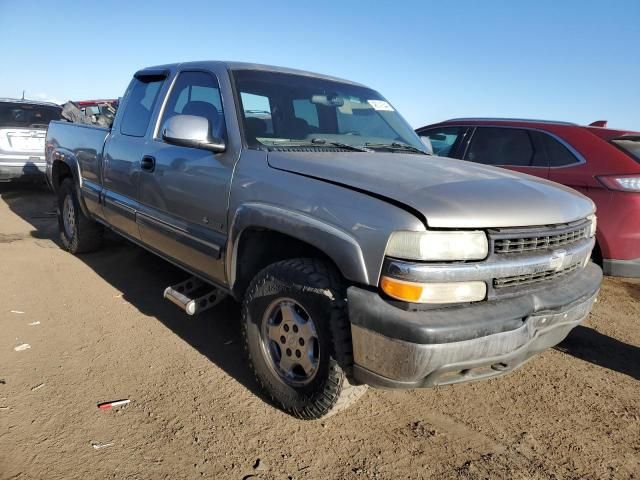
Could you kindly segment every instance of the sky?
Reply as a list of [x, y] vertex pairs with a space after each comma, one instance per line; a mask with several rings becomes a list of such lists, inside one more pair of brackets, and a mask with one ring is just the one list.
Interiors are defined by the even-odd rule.
[[0, 97], [20, 97], [24, 89], [26, 98], [62, 101], [120, 97], [134, 72], [145, 66], [193, 60], [231, 60], [270, 64], [318, 72], [357, 81], [377, 90], [393, 104], [415, 128], [449, 118], [471, 116], [533, 118], [570, 121], [585, 124], [598, 120], [609, 120], [609, 126], [640, 131], [640, 1], [545, 0], [517, 1], [497, 0], [293, 1], [230, 1], [182, 0], [178, 1], [0, 0], [0, 43], [3, 55], [0, 70]]

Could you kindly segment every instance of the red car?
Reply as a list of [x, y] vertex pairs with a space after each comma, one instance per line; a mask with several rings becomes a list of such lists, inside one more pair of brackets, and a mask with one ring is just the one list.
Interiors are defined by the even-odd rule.
[[416, 129], [427, 145], [431, 145], [434, 154], [503, 167], [548, 179], [576, 189], [593, 200], [597, 207], [598, 221], [597, 242], [593, 259], [601, 263], [605, 274], [617, 276], [640, 277], [640, 133], [606, 128], [606, 121], [599, 121], [587, 126], [561, 122], [512, 119], [465, 118], [450, 120]]

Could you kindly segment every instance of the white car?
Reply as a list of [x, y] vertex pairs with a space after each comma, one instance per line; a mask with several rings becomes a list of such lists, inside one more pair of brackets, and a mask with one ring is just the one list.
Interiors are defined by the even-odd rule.
[[45, 180], [45, 141], [46, 133], [50, 120], [61, 120], [61, 107], [54, 103], [12, 99], [0, 99], [0, 181], [25, 180]]

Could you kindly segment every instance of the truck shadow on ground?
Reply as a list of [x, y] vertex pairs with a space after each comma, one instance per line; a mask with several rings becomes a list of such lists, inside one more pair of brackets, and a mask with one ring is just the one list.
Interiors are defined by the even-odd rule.
[[[270, 403], [260, 389], [248, 366], [240, 326], [240, 306], [229, 297], [212, 309], [194, 317], [190, 317], [163, 298], [163, 291], [167, 286], [181, 281], [189, 277], [187, 273], [149, 252], [111, 233], [106, 234], [104, 247], [98, 252], [76, 256], [122, 294], [122, 299], [131, 304], [143, 314], [154, 317], [194, 348], [264, 401]], [[55, 197], [44, 187], [22, 187], [0, 184], [0, 195], [11, 211], [33, 226], [30, 237], [49, 240], [59, 245], [57, 219], [55, 215]], [[111, 296], [110, 291], [104, 294]]]
[[[240, 328], [240, 309], [238, 304], [229, 298], [216, 307], [196, 317], [189, 317], [164, 299], [162, 295], [166, 286], [180, 282], [189, 276], [185, 272], [141, 248], [112, 234], [108, 234], [103, 248], [99, 252], [77, 256], [88, 266], [123, 295], [123, 299], [131, 304], [142, 313], [156, 318], [176, 334], [247, 388], [266, 402], [271, 403], [260, 390], [248, 366]], [[599, 366], [628, 375], [635, 379], [640, 379], [640, 348], [617, 340], [586, 326], [579, 326], [555, 349]], [[52, 213], [55, 209], [55, 198], [43, 187], [17, 187], [0, 184], [0, 195], [11, 211], [33, 226], [31, 236], [38, 239], [47, 239], [58, 244], [58, 233], [57, 218]], [[638, 294], [638, 288], [629, 294]]]
[[560, 351], [602, 367], [625, 374], [640, 381], [640, 348], [623, 342], [603, 334], [587, 326], [581, 325], [571, 331], [567, 338], [555, 348]]

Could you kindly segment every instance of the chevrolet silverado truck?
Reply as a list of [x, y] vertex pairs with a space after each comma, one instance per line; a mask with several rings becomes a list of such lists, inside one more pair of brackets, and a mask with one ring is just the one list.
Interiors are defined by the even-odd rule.
[[[47, 175], [59, 201], [59, 224], [62, 246], [75, 255], [99, 248], [105, 227], [186, 270], [196, 280], [243, 303], [241, 319], [251, 370], [274, 403], [287, 412], [302, 419], [320, 419], [349, 405], [370, 386], [385, 388], [429, 387], [494, 377], [514, 370], [535, 354], [560, 342], [591, 310], [601, 283], [601, 270], [590, 261], [596, 227], [593, 202], [569, 188], [523, 174], [432, 155], [395, 108], [376, 91], [356, 83], [302, 71], [252, 64], [209, 61], [158, 66], [137, 71], [125, 93], [111, 129], [52, 121], [46, 140]], [[168, 296], [193, 314], [188, 285]]]

